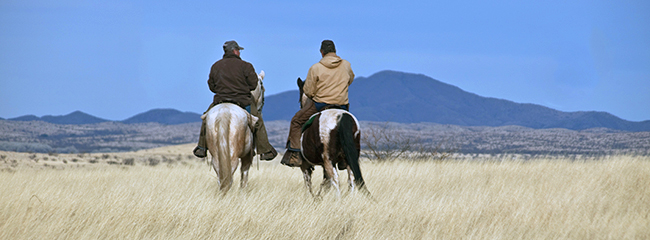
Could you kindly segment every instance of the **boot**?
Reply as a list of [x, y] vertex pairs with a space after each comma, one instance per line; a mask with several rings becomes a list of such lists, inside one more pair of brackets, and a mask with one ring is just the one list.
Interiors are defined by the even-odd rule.
[[[199, 137], [199, 140], [197, 146], [193, 151], [193, 154], [197, 157], [201, 158], [205, 158], [207, 155], [207, 144], [205, 139], [206, 131], [205, 120], [202, 121]], [[209, 106], [212, 107], [212, 106], [213, 105]]]
[[287, 150], [284, 155], [281, 161], [281, 164], [286, 165], [292, 167], [298, 167], [302, 165], [302, 157], [300, 153], [301, 152], [295, 151]]
[[271, 146], [271, 151], [270, 151], [266, 153], [261, 154], [260, 157], [261, 160], [270, 161], [274, 159], [278, 154], [276, 150], [272, 147]]

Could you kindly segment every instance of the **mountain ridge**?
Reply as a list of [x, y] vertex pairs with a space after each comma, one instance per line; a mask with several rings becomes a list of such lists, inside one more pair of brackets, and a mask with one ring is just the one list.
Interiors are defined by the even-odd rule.
[[[564, 112], [540, 105], [528, 103], [518, 103], [508, 100], [481, 96], [463, 90], [456, 86], [442, 82], [422, 74], [417, 74], [388, 70], [384, 70], [367, 77], [356, 77], [349, 90], [350, 110], [360, 121], [396, 122], [401, 123], [415, 123], [426, 122], [466, 126], [500, 126], [517, 125], [536, 129], [563, 128], [574, 130], [581, 130], [593, 128], [604, 128], [627, 131], [650, 131], [650, 120], [635, 122], [625, 120], [606, 112], [588, 111]], [[265, 97], [264, 114], [264, 121], [283, 120], [290, 120], [299, 108], [298, 97], [298, 90], [291, 90]], [[200, 122], [200, 114], [191, 112], [183, 112], [173, 109], [153, 109], [118, 122], [127, 123], [138, 123], [155, 122], [163, 124], [178, 124], [194, 122]], [[7, 119], [15, 121], [42, 121], [61, 124], [86, 124], [111, 121], [87, 114], [79, 111], [62, 116], [44, 116], [40, 118], [33, 115], [28, 115]]]
[[41, 121], [58, 124], [90, 124], [106, 122], [119, 122], [128, 124], [141, 123], [147, 123], [151, 122], [171, 125], [195, 122], [201, 122], [200, 114], [191, 112], [182, 112], [178, 110], [169, 108], [156, 108], [133, 116], [124, 120], [119, 121], [115, 121], [99, 118], [80, 111], [75, 111], [69, 114], [57, 116], [47, 115], [40, 117], [33, 115], [26, 115], [14, 118], [5, 119], [12, 121]]
[[[427, 122], [465, 126], [498, 126], [517, 125], [536, 129], [557, 128], [564, 128], [574, 130], [581, 130], [593, 128], [608, 128], [629, 131], [650, 131], [650, 120], [635, 122], [624, 120], [606, 112], [585, 111], [571, 112], [564, 112], [540, 105], [528, 103], [518, 103], [508, 100], [481, 96], [465, 91], [458, 87], [434, 79], [424, 75], [385, 70], [374, 74], [368, 77], [359, 77], [351, 84], [349, 91], [350, 106], [351, 112], [361, 121], [382, 121], [404, 123], [412, 123]], [[298, 109], [298, 91], [294, 90], [266, 97], [266, 105], [271, 106], [296, 106], [287, 116], [287, 110], [265, 109], [265, 120], [289, 120]], [[292, 99], [294, 103], [283, 104], [281, 99]]]

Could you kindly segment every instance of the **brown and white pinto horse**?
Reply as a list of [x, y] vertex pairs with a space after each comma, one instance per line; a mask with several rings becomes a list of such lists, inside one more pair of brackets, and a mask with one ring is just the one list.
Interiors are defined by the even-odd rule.
[[[360, 128], [357, 120], [350, 112], [339, 109], [327, 109], [313, 115], [311, 123], [304, 130], [301, 137], [301, 145], [303, 161], [300, 167], [304, 177], [305, 185], [313, 196], [314, 195], [311, 184], [311, 176], [315, 165], [319, 165], [323, 167], [324, 173], [324, 180], [321, 185], [318, 195], [320, 195], [324, 187], [326, 192], [331, 186], [335, 187], [338, 196], [340, 196], [340, 192], [337, 167], [340, 170], [347, 170], [348, 174], [348, 181], [351, 192], [353, 192], [357, 189], [364, 194], [369, 194], [362, 176], [359, 164], [360, 146]], [[307, 99], [303, 92], [304, 82], [299, 77], [297, 81], [300, 90], [301, 100], [301, 108], [305, 105], [304, 103]]]

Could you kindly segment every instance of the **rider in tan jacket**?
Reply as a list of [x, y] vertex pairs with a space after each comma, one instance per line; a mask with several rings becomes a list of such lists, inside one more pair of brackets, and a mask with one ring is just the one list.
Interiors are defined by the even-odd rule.
[[304, 93], [315, 102], [339, 105], [346, 105], [349, 103], [348, 96], [348, 88], [354, 78], [354, 74], [348, 61], [341, 58], [334, 52], [329, 52], [317, 63], [310, 67], [303, 89]]
[[309, 98], [299, 111], [294, 116], [291, 121], [289, 134], [287, 142], [287, 150], [284, 155], [281, 163], [290, 166], [300, 166], [302, 160], [300, 157], [300, 139], [302, 127], [309, 119], [312, 115], [322, 110], [327, 107], [334, 107], [349, 110], [348, 89], [354, 78], [354, 75], [349, 62], [337, 56], [334, 44], [331, 40], [324, 40], [321, 44], [321, 51], [322, 58], [319, 62], [311, 66], [308, 72], [303, 88], [305, 95]]

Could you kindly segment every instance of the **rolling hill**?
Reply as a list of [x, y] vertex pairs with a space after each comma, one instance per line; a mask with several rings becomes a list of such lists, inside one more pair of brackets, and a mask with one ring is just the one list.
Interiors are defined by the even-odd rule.
[[11, 118], [6, 120], [21, 121], [42, 121], [50, 123], [61, 124], [91, 124], [105, 122], [110, 121], [108, 120], [96, 117], [80, 111], [76, 111], [69, 114], [61, 116], [57, 116], [47, 115], [42, 117], [38, 117], [34, 115], [27, 115], [15, 118]]
[[171, 125], [195, 122], [200, 122], [201, 115], [196, 113], [188, 112], [183, 112], [173, 109], [154, 109], [152, 110], [138, 114], [125, 120], [121, 121], [121, 122], [129, 124], [132, 123], [141, 123], [154, 122]]

